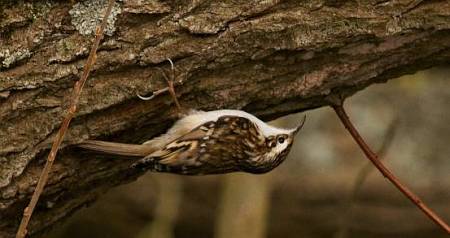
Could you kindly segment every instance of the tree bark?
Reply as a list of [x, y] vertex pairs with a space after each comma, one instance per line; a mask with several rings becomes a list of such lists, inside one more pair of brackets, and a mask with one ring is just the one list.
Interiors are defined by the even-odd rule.
[[[53, 169], [47, 186], [30, 223], [29, 234], [38, 234], [94, 199], [100, 194], [113, 186], [134, 180], [140, 173], [129, 170], [130, 160], [104, 159], [71, 146], [89, 137], [134, 143], [142, 142], [165, 131], [177, 117], [169, 95], [161, 95], [149, 101], [139, 100], [135, 94], [147, 95], [166, 86], [158, 67], [169, 69], [167, 58], [174, 60], [178, 81], [177, 92], [184, 107], [206, 110], [233, 108], [245, 110], [267, 120], [291, 113], [327, 105], [333, 97], [347, 97], [373, 83], [386, 81], [390, 78], [448, 62], [450, 58], [450, 3], [446, 1], [248, 1], [201, 1], [126, 1], [116, 4], [107, 31], [107, 35], [100, 46], [96, 65], [83, 91], [78, 113], [71, 126]], [[95, 32], [95, 24], [102, 12], [103, 0], [76, 3], [72, 1], [37, 1], [28, 3], [9, 1], [0, 4], [0, 237], [12, 237], [35, 186], [50, 144], [60, 124], [69, 100], [72, 86], [80, 74]]]

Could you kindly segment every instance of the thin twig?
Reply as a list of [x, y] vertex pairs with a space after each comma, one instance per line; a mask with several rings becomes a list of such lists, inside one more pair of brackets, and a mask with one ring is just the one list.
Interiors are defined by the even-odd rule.
[[[146, 100], [145, 101], [151, 100], [160, 94], [169, 91], [172, 97], [174, 97], [173, 92], [173, 88], [175, 85], [182, 84], [182, 80], [175, 82], [173, 81], [175, 80], [174, 65], [173, 61], [169, 58], [167, 58], [171, 66], [171, 77], [167, 76], [166, 72], [162, 69], [160, 68], [156, 68], [162, 75], [168, 84], [169, 86], [159, 90], [153, 92], [151, 96], [146, 97], [141, 95], [139, 93], [135, 94], [142, 100]], [[175, 102], [177, 107], [180, 108], [180, 105], [177, 100]]]
[[400, 182], [396, 176], [388, 169], [384, 165], [377, 156], [370, 148], [365, 142], [356, 129], [353, 125], [344, 109], [342, 104], [335, 105], [332, 106], [339, 118], [366, 156], [385, 177], [392, 183], [410, 200], [430, 218], [434, 222], [440, 227], [447, 233], [450, 234], [450, 227], [436, 214], [427, 206], [424, 203], [421, 199]]
[[101, 26], [97, 29], [94, 42], [87, 60], [80, 80], [75, 83], [69, 108], [66, 115], [56, 136], [44, 167], [40, 175], [40, 177], [29, 204], [24, 210], [23, 216], [19, 227], [16, 234], [16, 238], [23, 238], [27, 233], [27, 227], [33, 212], [46, 183], [51, 169], [57, 153], [58, 149], [61, 144], [71, 121], [75, 114], [82, 89], [86, 81], [92, 67], [96, 60], [96, 52], [103, 35], [104, 28], [105, 28], [115, 0], [109, 0], [107, 9], [101, 23]]
[[152, 95], [147, 97], [143, 96], [139, 94], [136, 94], [138, 98], [140, 98], [142, 100], [146, 101], [151, 100], [157, 96], [167, 91], [169, 91], [169, 89], [170, 88], [166, 87], [165, 88], [158, 90], [152, 93]]
[[[342, 222], [340, 227], [337, 232], [335, 237], [339, 238], [343, 238], [348, 237], [349, 227], [351, 221], [353, 217], [353, 212], [354, 206], [356, 202], [357, 197], [363, 185], [371, 171], [376, 168], [374, 168], [370, 161], [366, 161], [368, 162], [360, 169], [355, 178], [354, 183], [352, 190], [349, 195], [344, 204], [345, 208], [345, 212], [342, 217]], [[383, 137], [383, 142], [380, 148], [377, 153], [380, 159], [383, 159], [385, 155], [393, 140], [397, 126], [397, 120], [395, 119], [389, 124], [387, 131]]]
[[160, 72], [166, 81], [167, 85], [169, 86], [154, 92], [153, 92], [151, 96], [145, 97], [138, 94], [136, 95], [142, 100], [146, 100], [144, 101], [150, 100], [159, 95], [167, 91], [169, 91], [170, 94], [177, 108], [178, 113], [179, 115], [184, 114], [181, 106], [177, 98], [177, 96], [175, 90], [175, 86], [183, 83], [183, 81], [181, 78], [179, 81], [175, 81], [176, 78], [175, 73], [175, 69], [173, 61], [169, 58], [167, 58], [171, 65], [170, 76], [168, 76], [164, 70], [160, 68], [157, 68]]

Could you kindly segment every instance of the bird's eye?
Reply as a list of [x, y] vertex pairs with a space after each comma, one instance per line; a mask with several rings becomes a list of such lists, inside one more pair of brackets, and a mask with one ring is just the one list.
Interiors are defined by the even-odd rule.
[[278, 140], [278, 141], [280, 144], [284, 143], [285, 139], [283, 137], [279, 137]]

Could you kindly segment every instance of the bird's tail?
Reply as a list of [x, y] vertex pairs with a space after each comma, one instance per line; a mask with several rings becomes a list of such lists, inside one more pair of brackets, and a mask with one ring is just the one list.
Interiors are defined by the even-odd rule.
[[77, 146], [82, 148], [100, 152], [110, 154], [128, 156], [144, 157], [150, 154], [156, 150], [149, 144], [131, 144], [111, 142], [96, 140], [87, 140], [77, 145]]

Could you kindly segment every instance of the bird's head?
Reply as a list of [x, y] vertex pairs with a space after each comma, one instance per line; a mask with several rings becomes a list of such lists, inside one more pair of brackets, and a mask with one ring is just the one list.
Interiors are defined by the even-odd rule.
[[259, 170], [252, 172], [260, 173], [264, 173], [269, 171], [273, 169], [282, 163], [286, 158], [292, 146], [295, 137], [300, 130], [303, 126], [305, 122], [306, 116], [305, 116], [300, 124], [296, 128], [289, 130], [280, 130], [279, 133], [272, 135], [266, 137], [266, 146], [268, 149], [266, 153], [260, 158], [265, 166], [259, 166]]

